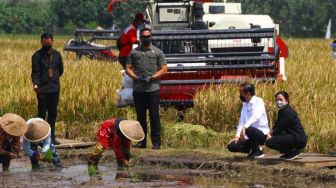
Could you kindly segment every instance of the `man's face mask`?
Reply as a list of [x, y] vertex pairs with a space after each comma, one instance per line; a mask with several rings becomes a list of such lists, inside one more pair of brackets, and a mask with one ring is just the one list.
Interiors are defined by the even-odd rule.
[[242, 102], [246, 102], [246, 98], [244, 96], [240, 95], [239, 97]]
[[52, 47], [52, 45], [45, 45], [41, 47], [43, 48], [42, 49], [45, 51], [50, 51]]
[[278, 100], [276, 101], [276, 105], [279, 109], [283, 109], [288, 103], [284, 101]]
[[151, 36], [150, 35], [148, 36], [141, 36], [141, 39], [140, 40], [143, 45], [150, 45], [152, 40], [151, 41]]

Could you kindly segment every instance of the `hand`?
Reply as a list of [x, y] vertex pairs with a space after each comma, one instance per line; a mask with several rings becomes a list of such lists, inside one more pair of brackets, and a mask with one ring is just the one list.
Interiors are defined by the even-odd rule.
[[33, 86], [34, 91], [37, 92], [38, 92], [38, 88], [39, 89], [37, 85], [35, 83]]
[[237, 137], [233, 138], [230, 142], [231, 144], [232, 142], [237, 143], [239, 139], [239, 137]]
[[15, 153], [11, 152], [9, 152], [9, 157], [12, 159], [14, 159], [18, 157], [19, 156]]
[[129, 161], [128, 160], [124, 160], [123, 162], [125, 167], [128, 167], [129, 165]]
[[241, 132], [240, 138], [244, 140], [246, 140], [246, 130], [244, 127]]
[[270, 140], [268, 139], [272, 138], [271, 134], [269, 133], [268, 132], [266, 139], [266, 140]]
[[34, 151], [33, 156], [33, 158], [37, 159], [35, 160], [43, 161], [44, 159], [42, 155], [43, 154], [38, 153], [40, 152]]
[[44, 159], [43, 155], [39, 153], [37, 156], [37, 160], [42, 161], [44, 161]]
[[147, 77], [143, 76], [141, 76], [137, 78], [137, 80], [148, 83], [149, 82], [153, 79], [152, 78], [151, 76]]

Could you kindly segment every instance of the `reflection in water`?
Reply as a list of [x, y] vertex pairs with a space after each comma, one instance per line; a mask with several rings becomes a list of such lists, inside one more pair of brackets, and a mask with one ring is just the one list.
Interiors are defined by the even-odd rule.
[[[246, 178], [238, 172], [234, 172], [230, 174], [218, 171], [200, 171], [184, 169], [169, 169], [158, 166], [137, 166], [124, 170], [118, 170], [114, 163], [102, 163], [99, 167], [97, 176], [90, 177], [87, 170], [87, 166], [84, 161], [71, 161], [63, 160], [65, 168], [60, 171], [55, 171], [53, 165], [46, 164], [41, 171], [31, 172], [30, 160], [21, 159], [19, 160], [14, 160], [11, 165], [9, 173], [0, 173], [0, 188], [9, 185], [13, 187], [44, 187], [46, 184], [49, 187], [107, 187], [219, 187], [253, 187], [260, 188], [267, 187], [296, 186], [286, 179], [277, 178], [277, 181], [272, 181], [272, 176], [268, 177], [266, 182], [263, 177], [259, 178], [260, 182], [257, 177]], [[322, 185], [316, 185], [318, 188]]]

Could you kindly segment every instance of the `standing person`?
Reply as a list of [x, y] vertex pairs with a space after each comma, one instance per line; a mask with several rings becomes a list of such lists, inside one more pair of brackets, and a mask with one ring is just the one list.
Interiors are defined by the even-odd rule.
[[300, 154], [302, 149], [306, 146], [307, 142], [307, 137], [297, 113], [295, 111], [289, 104], [289, 94], [285, 91], [280, 91], [275, 94], [276, 105], [279, 109], [278, 116], [272, 131], [268, 136], [266, 143], [267, 146], [271, 148], [279, 151], [285, 155], [280, 156], [281, 159], [290, 160], [297, 158]]
[[249, 153], [248, 157], [253, 158], [261, 158], [265, 156], [259, 146], [264, 144], [266, 140], [267, 134], [269, 134], [269, 129], [267, 116], [263, 100], [255, 95], [255, 90], [252, 84], [245, 83], [240, 86], [240, 98], [243, 104], [240, 116], [239, 124], [238, 124], [235, 138], [232, 139], [227, 147], [229, 151], [234, 152], [238, 152]]
[[119, 168], [128, 167], [129, 165], [129, 161], [131, 157], [130, 149], [131, 141], [141, 141], [145, 136], [141, 126], [140, 126], [139, 122], [131, 120], [127, 120], [118, 118], [111, 118], [101, 123], [100, 127], [97, 134], [98, 138], [98, 143], [97, 143], [89, 157], [88, 164], [88, 170], [90, 175], [95, 175], [100, 158], [104, 150], [112, 148], [116, 156], [117, 162]]
[[125, 69], [127, 58], [129, 54], [132, 49], [133, 44], [134, 44], [138, 43], [137, 36], [137, 28], [143, 24], [145, 23], [144, 15], [143, 13], [139, 13], [135, 15], [132, 25], [131, 23], [126, 29], [125, 29], [120, 37], [120, 44], [119, 55], [118, 59], [120, 64], [122, 65], [123, 69]]
[[[50, 126], [47, 122], [40, 118], [32, 118], [27, 121], [28, 126], [28, 130], [27, 131], [23, 136], [24, 137], [22, 146], [25, 154], [29, 156], [30, 158], [32, 169], [35, 170], [40, 169], [39, 161], [44, 161], [53, 163], [55, 167], [62, 168], [62, 165], [54, 146], [51, 142], [51, 138], [50, 134], [51, 130]], [[42, 148], [41, 153], [38, 149], [39, 145]]]
[[133, 87], [133, 94], [135, 107], [137, 115], [137, 119], [140, 123], [145, 133], [145, 139], [134, 146], [140, 148], [146, 148], [147, 128], [146, 115], [147, 109], [149, 110], [151, 134], [153, 149], [160, 149], [161, 143], [161, 127], [159, 111], [160, 93], [160, 79], [163, 75], [167, 73], [167, 66], [165, 56], [161, 50], [151, 45], [151, 29], [147, 28], [143, 28], [140, 32], [140, 39], [141, 45], [135, 49], [133, 49], [129, 55], [126, 66], [126, 71], [129, 76], [134, 80]]
[[[203, 7], [203, 3], [201, 3], [195, 2], [193, 5], [193, 12], [194, 20], [191, 25], [191, 30], [208, 30], [208, 26], [206, 22], [203, 19], [204, 11]], [[195, 52], [198, 53], [204, 53], [208, 52], [208, 41], [206, 40], [199, 40], [201, 39], [194, 41]]]
[[62, 58], [60, 53], [52, 48], [53, 42], [53, 35], [49, 33], [43, 33], [41, 36], [41, 40], [42, 48], [35, 52], [32, 57], [32, 70], [31, 75], [33, 86], [33, 88], [37, 95], [38, 105], [38, 117], [44, 119], [46, 118], [46, 114], [48, 111], [48, 116], [47, 121], [51, 127], [51, 139], [53, 144], [56, 145], [60, 144], [55, 138], [55, 124], [57, 116], [57, 108], [59, 100], [60, 86], [60, 78], [63, 73], [63, 63]]
[[20, 136], [21, 136], [26, 133], [28, 127], [25, 120], [21, 117], [15, 114], [9, 113], [7, 113], [0, 117], [0, 163], [2, 163], [2, 167], [3, 171], [8, 171], [9, 169], [11, 159], [15, 159], [19, 156], [20, 146]]

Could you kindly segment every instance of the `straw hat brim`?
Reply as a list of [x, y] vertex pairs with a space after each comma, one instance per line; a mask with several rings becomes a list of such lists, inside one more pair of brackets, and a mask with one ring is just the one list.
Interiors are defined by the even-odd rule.
[[36, 121], [41, 121], [47, 125], [49, 126], [45, 126], [48, 130], [45, 135], [38, 139], [31, 139], [26, 136], [26, 134], [23, 135], [24, 139], [28, 140], [29, 142], [36, 143], [41, 141], [45, 139], [50, 135], [51, 129], [50, 125], [42, 119], [40, 118], [35, 118], [28, 120], [28, 126], [30, 126], [30, 124]]
[[[0, 118], [0, 125], [3, 130], [8, 134], [12, 136], [21, 136], [26, 133], [26, 132], [28, 129], [28, 125], [27, 125], [25, 120], [20, 116], [16, 114], [10, 113], [6, 114], [5, 114], [1, 117]], [[9, 126], [9, 124], [14, 124], [13, 126]], [[14, 120], [9, 120], [12, 119]], [[8, 121], [7, 119], [8, 117]]]
[[124, 136], [130, 140], [138, 142], [143, 140], [145, 137], [145, 135], [141, 126], [139, 122], [131, 120], [122, 120], [119, 124], [119, 128], [121, 132]]

